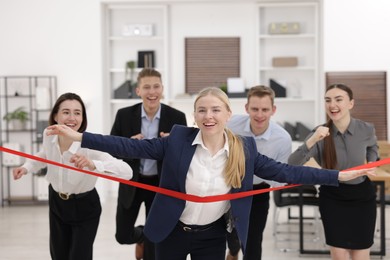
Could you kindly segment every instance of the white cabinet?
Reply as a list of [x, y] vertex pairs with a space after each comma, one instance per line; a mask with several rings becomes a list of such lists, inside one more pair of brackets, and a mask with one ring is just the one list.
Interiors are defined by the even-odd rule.
[[[320, 30], [321, 19], [320, 14], [320, 1], [310, 1], [301, 3], [293, 2], [275, 2], [258, 4], [257, 55], [258, 80], [260, 84], [270, 86], [270, 79], [274, 80], [282, 86], [286, 88], [286, 97], [277, 98], [275, 102], [278, 109], [274, 119], [282, 123], [286, 121], [293, 124], [298, 121], [311, 128], [323, 121], [323, 117], [319, 114], [321, 110], [320, 97], [323, 88], [321, 51], [320, 40], [321, 35]], [[289, 57], [297, 58], [297, 66], [273, 66], [273, 58], [287, 58]]]
[[[104, 96], [105, 112], [105, 117], [110, 119], [106, 125], [105, 132], [109, 132], [117, 109], [121, 107], [133, 104], [141, 100], [133, 99], [128, 99], [125, 95], [121, 98], [116, 98], [114, 94], [116, 90], [127, 80], [125, 67], [128, 61], [136, 61], [136, 66], [133, 81], [136, 82], [137, 74], [141, 69], [137, 67], [145, 60], [139, 60], [139, 52], [152, 51], [153, 53], [154, 67], [162, 74], [163, 84], [166, 85], [169, 83], [168, 74], [168, 35], [167, 16], [168, 9], [166, 5], [159, 5], [148, 3], [142, 4], [130, 3], [132, 4], [120, 3], [107, 3], [102, 5], [103, 33], [103, 55], [104, 59], [103, 63], [104, 87], [106, 91]], [[167, 90], [165, 90], [165, 97], [169, 96]]]

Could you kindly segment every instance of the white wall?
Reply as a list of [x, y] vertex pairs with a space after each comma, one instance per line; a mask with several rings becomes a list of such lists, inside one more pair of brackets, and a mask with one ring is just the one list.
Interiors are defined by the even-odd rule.
[[[387, 71], [387, 86], [390, 86], [390, 81], [389, 77], [390, 69], [390, 38], [387, 28], [390, 28], [390, 20], [389, 15], [390, 5], [390, 1], [386, 0], [324, 0], [324, 72], [343, 71]], [[390, 136], [390, 120], [387, 121], [388, 136]], [[387, 91], [387, 103], [390, 104], [390, 91]], [[387, 113], [390, 116], [390, 107], [388, 104]]]
[[352, 70], [356, 71], [363, 70], [388, 70], [390, 67], [390, 39], [388, 29], [390, 25], [389, 10], [390, 12], [390, 1], [386, 0], [325, 0], [324, 3], [324, 65], [325, 71], [339, 71]]
[[53, 0], [0, 0], [0, 75], [54, 75], [58, 77], [58, 95], [69, 91], [78, 93], [84, 100], [88, 108], [88, 113], [93, 120], [89, 120], [89, 130], [94, 131], [101, 131], [103, 122], [102, 118], [96, 115], [102, 115], [102, 82], [100, 10], [100, 2], [93, 0]]

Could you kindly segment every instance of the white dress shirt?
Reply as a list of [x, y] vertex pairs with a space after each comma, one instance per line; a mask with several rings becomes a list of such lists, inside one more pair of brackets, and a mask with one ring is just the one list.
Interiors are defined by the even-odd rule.
[[[225, 182], [224, 171], [223, 173], [229, 152], [227, 137], [225, 133], [225, 142], [224, 147], [213, 156], [210, 153], [203, 143], [200, 130], [192, 144], [197, 146], [195, 153], [190, 164], [186, 179], [186, 183], [185, 185], [187, 194], [202, 196], [202, 197], [229, 193], [231, 188]], [[180, 221], [189, 225], [205, 225], [216, 221], [226, 213], [230, 207], [230, 201], [223, 201], [207, 203], [199, 203], [187, 201], [186, 202], [185, 208], [180, 218]]]
[[[133, 175], [133, 171], [129, 165], [123, 161], [113, 157], [107, 153], [80, 147], [80, 142], [74, 142], [68, 150], [61, 154], [57, 136], [47, 136], [44, 131], [42, 148], [36, 155], [36, 156], [74, 167], [74, 164], [70, 163], [69, 161], [72, 155], [76, 153], [86, 156], [88, 159], [92, 160], [96, 167], [95, 172], [96, 172], [124, 179], [131, 179]], [[47, 166], [48, 170], [47, 171], [46, 178], [55, 191], [71, 194], [77, 194], [86, 192], [92, 190], [95, 186], [98, 177], [92, 175], [68, 169], [34, 160], [29, 159], [24, 163], [23, 167], [26, 168], [28, 173], [38, 172], [36, 171]], [[85, 170], [90, 170], [86, 168]]]

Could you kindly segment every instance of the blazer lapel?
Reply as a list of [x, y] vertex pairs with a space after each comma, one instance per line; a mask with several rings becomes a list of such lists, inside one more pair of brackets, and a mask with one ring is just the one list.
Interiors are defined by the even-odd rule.
[[167, 113], [166, 106], [163, 104], [161, 104], [161, 109], [159, 125], [158, 133], [158, 137], [161, 137], [159, 136], [161, 132], [167, 132], [166, 128], [167, 129], [170, 129], [172, 126], [169, 120], [166, 120], [166, 118], [170, 115], [167, 115]]
[[186, 192], [185, 188], [185, 184], [186, 178], [189, 168], [191, 162], [197, 147], [196, 145], [192, 145], [192, 143], [198, 131], [194, 131], [194, 133], [186, 139], [185, 143], [183, 143], [182, 148], [182, 152], [180, 158], [177, 158], [179, 163], [178, 171], [179, 177], [178, 175], [179, 180], [179, 184], [180, 190], [181, 191], [185, 193]]
[[130, 122], [131, 131], [130, 129], [130, 131], [132, 134], [133, 135], [141, 133], [141, 124], [142, 120], [141, 115], [141, 111], [142, 103], [141, 103], [133, 110], [134, 116], [132, 117], [133, 121], [134, 122]]

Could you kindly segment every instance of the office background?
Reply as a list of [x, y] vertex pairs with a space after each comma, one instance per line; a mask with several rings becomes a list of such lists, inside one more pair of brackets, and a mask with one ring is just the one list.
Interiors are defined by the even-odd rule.
[[[89, 0], [76, 1], [50, 0], [0, 0], [0, 75], [56, 75], [58, 79], [58, 93], [73, 91], [79, 93], [86, 102], [89, 115], [105, 113], [102, 103], [104, 101], [102, 43], [102, 23], [101, 4], [111, 1]], [[388, 37], [390, 3], [385, 0], [325, 0], [323, 4], [323, 72], [338, 71], [388, 71], [390, 67], [390, 37]], [[235, 12], [218, 14], [224, 18], [221, 24], [214, 24], [223, 36], [236, 31], [236, 27], [230, 26], [239, 23], [252, 24], [247, 21], [255, 21], [251, 3], [256, 2], [252, 0], [221, 1], [216, 0], [215, 3], [225, 3], [234, 7], [229, 9]], [[170, 61], [170, 85], [166, 87], [172, 88], [172, 97], [184, 92], [184, 69], [183, 64], [184, 54], [171, 34], [170, 38], [172, 57]], [[241, 73], [248, 86], [256, 84], [254, 52], [249, 43], [247, 48], [242, 48]], [[206, 33], [213, 28], [203, 27], [180, 28], [180, 23], [174, 22], [187, 17], [192, 17], [191, 13], [178, 13], [173, 10], [169, 25], [177, 30], [200, 31]], [[107, 132], [107, 122], [104, 117], [99, 116], [90, 121], [88, 130], [95, 132]], [[254, 27], [241, 26], [243, 42], [254, 35]], [[190, 6], [194, 1], [167, 1], [155, 0], [154, 3], [175, 3], [180, 2]], [[195, 1], [207, 7], [210, 1]], [[121, 3], [136, 1], [115, 1]], [[190, 8], [180, 10], [192, 10]]]
[[[58, 94], [66, 92], [75, 92], [81, 95], [87, 106], [87, 112], [90, 118], [88, 130], [93, 132], [108, 133], [112, 123], [103, 115], [107, 114], [102, 104], [106, 102], [104, 84], [103, 31], [102, 4], [111, 3], [137, 3], [152, 2], [158, 4], [174, 3], [175, 7], [171, 9], [171, 15], [168, 23], [172, 32], [169, 36], [171, 57], [170, 62], [170, 84], [165, 86], [170, 89], [171, 99], [185, 91], [184, 60], [184, 52], [181, 39], [177, 40], [178, 32], [187, 32], [192, 35], [236, 36], [238, 31], [242, 41], [240, 71], [248, 86], [258, 84], [255, 70], [256, 64], [254, 56], [255, 42], [255, 13], [252, 3], [263, 3], [267, 1], [243, 0], [216, 0], [212, 1], [192, 0], [145, 0], [133, 1], [69, 0], [0, 0], [0, 75], [55, 75], [58, 80]], [[321, 4], [322, 20], [321, 30], [322, 40], [321, 49], [323, 72], [352, 71], [390, 71], [390, 37], [388, 37], [390, 1], [386, 0], [322, 0]], [[110, 202], [110, 207], [106, 206], [107, 215], [101, 228], [105, 233], [97, 240], [97, 245], [112, 243], [113, 238], [109, 224], [114, 214], [114, 209], [111, 204], [115, 203], [116, 185], [107, 181], [99, 181], [98, 187], [103, 203]], [[31, 212], [37, 216], [40, 221], [33, 232], [43, 235], [40, 241], [43, 258], [47, 256], [47, 239], [45, 231], [46, 225], [46, 209], [34, 208]], [[214, 21], [212, 25], [205, 23], [191, 24], [190, 18], [206, 15]], [[16, 207], [12, 209], [3, 208], [3, 219], [6, 223], [8, 211], [15, 211], [14, 215], [27, 214]], [[223, 12], [215, 13], [207, 12], [208, 8], [216, 9], [215, 5], [224, 5]], [[103, 254], [97, 250], [104, 260], [104, 253], [110, 256], [111, 252], [105, 248]], [[24, 236], [23, 231], [9, 232], [17, 236]], [[268, 238], [272, 238], [272, 230], [267, 230]], [[117, 253], [124, 257], [126, 249], [121, 248], [122, 252]], [[9, 244], [18, 244], [17, 239]], [[387, 102], [389, 105], [389, 95], [387, 91]], [[286, 2], [306, 2], [302, 1], [284, 1]], [[114, 243], [115, 250], [120, 247]], [[278, 254], [273, 259], [278, 259]]]

